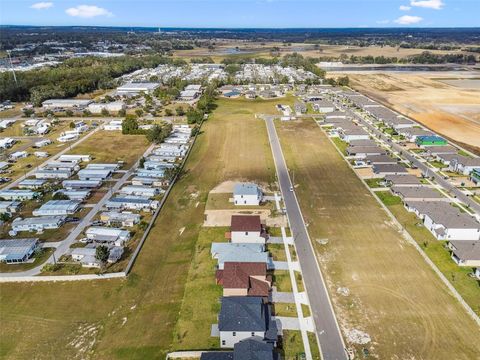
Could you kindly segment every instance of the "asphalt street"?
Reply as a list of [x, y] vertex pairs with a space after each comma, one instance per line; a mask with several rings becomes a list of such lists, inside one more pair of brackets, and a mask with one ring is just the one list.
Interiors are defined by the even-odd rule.
[[282, 192], [293, 237], [295, 242], [297, 253], [301, 267], [304, 281], [310, 304], [315, 325], [316, 332], [320, 345], [320, 350], [324, 360], [340, 359], [344, 360], [348, 359], [345, 349], [341, 333], [337, 323], [332, 305], [330, 301], [328, 292], [317, 261], [294, 191], [290, 191], [292, 185], [272, 117], [264, 116], [266, 123], [272, 151], [276, 167], [280, 188]]

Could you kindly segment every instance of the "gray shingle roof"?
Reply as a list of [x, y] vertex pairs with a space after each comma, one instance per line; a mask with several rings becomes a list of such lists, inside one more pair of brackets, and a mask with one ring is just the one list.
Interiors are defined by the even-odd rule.
[[268, 330], [271, 317], [271, 308], [265, 303], [261, 297], [253, 297], [234, 296], [230, 297], [223, 297], [219, 317], [219, 331], [230, 331], [265, 332]]
[[446, 202], [440, 201], [407, 201], [407, 205], [412, 208], [415, 208], [420, 214], [429, 216], [436, 224], [445, 226], [447, 228], [453, 228], [480, 229], [480, 223], [471, 216], [465, 213], [460, 212], [460, 210]]

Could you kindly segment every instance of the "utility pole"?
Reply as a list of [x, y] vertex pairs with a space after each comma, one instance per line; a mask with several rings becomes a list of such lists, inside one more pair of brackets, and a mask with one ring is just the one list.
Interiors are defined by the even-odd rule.
[[7, 50], [7, 53], [8, 55], [11, 68], [14, 79], [16, 85], [18, 85], [18, 84], [14, 68], [13, 69], [13, 65], [11, 57], [10, 50]]

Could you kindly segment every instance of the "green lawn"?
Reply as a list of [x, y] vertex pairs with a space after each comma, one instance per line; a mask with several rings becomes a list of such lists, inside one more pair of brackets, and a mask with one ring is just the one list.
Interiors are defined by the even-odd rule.
[[475, 312], [480, 315], [480, 282], [469, 276], [473, 269], [466, 267], [460, 267], [451, 259], [449, 251], [445, 247], [445, 242], [436, 240], [431, 233], [422, 225], [420, 220], [416, 217], [414, 213], [410, 213], [401, 205], [388, 205], [389, 210], [393, 213], [396, 218], [422, 248], [423, 250], [457, 290]]
[[287, 270], [275, 270], [273, 277], [274, 286], [276, 286], [278, 291], [281, 292], [293, 292], [289, 273]]
[[34, 256], [34, 262], [29, 262], [17, 264], [10, 264], [0, 263], [0, 272], [12, 272], [25, 271], [33, 268], [45, 262], [50, 256], [53, 252], [54, 248], [44, 248], [46, 249], [41, 249], [37, 251], [37, 252]]
[[288, 360], [296, 360], [300, 359], [300, 356], [304, 355], [304, 348], [302, 339], [301, 332], [297, 330], [285, 330], [283, 333], [283, 359]]
[[392, 194], [390, 191], [377, 191], [375, 193], [384, 204], [388, 206], [391, 205], [397, 205], [402, 203], [401, 198]]
[[384, 181], [384, 178], [372, 178], [370, 179], [364, 179], [364, 180], [370, 188], [377, 188], [384, 187], [384, 185], [382, 185], [379, 183]]
[[307, 333], [311, 351], [312, 357], [313, 360], [321, 360], [320, 352], [317, 340], [315, 333], [309, 332]]
[[267, 244], [267, 249], [270, 253], [273, 258], [274, 261], [285, 261], [287, 260], [286, 255], [285, 248], [283, 244]]
[[296, 307], [294, 303], [275, 303], [274, 306], [274, 310], [275, 316], [293, 317], [297, 317], [298, 315], [296, 309]]
[[330, 138], [342, 153], [342, 154], [347, 155], [346, 150], [348, 147], [349, 146], [348, 143], [347, 143], [339, 138], [340, 137], [332, 137]]
[[429, 164], [430, 164], [436, 168], [439, 168], [440, 169], [448, 167], [448, 166], [439, 161], [430, 161]]

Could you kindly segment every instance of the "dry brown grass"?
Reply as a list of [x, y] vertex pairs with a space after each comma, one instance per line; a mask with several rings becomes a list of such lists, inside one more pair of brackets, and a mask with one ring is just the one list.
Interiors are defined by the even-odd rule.
[[[289, 124], [283, 123], [277, 125], [287, 163], [295, 172], [299, 186], [296, 190], [305, 219], [309, 224], [309, 231], [331, 294], [338, 319], [343, 330], [356, 328], [366, 332], [372, 337], [372, 343], [367, 346], [372, 354], [381, 359], [476, 359], [480, 357], [479, 328], [449, 292], [446, 287], [418, 253], [400, 234], [388, 216], [344, 161], [330, 142], [313, 121], [304, 120]], [[337, 294], [338, 287], [347, 287], [350, 291], [349, 297]], [[320, 245], [318, 239], [328, 239], [328, 245]], [[363, 346], [356, 346], [359, 351]]]

